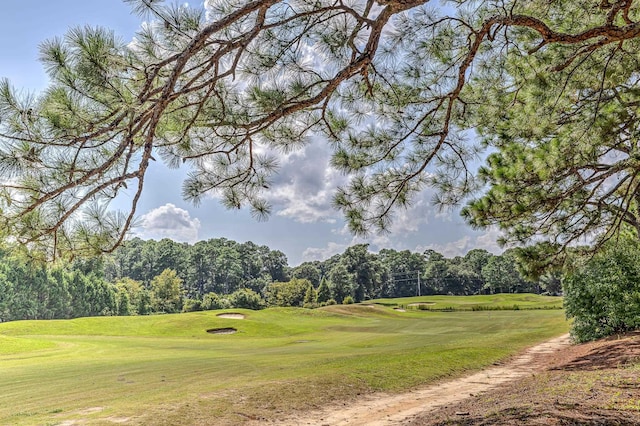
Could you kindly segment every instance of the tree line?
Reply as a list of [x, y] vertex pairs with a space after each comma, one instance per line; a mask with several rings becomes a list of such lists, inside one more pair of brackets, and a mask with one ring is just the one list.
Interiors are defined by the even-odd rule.
[[527, 280], [519, 271], [514, 250], [508, 250], [498, 256], [481, 249], [470, 250], [466, 255], [447, 258], [432, 249], [422, 253], [384, 249], [377, 253], [369, 252], [367, 244], [354, 245], [326, 260], [306, 262], [291, 268], [284, 253], [251, 242], [239, 243], [223, 238], [212, 239], [191, 245], [167, 239], [158, 241], [135, 238], [120, 246], [112, 255], [50, 264], [30, 260], [18, 251], [5, 250], [0, 255], [0, 320], [69, 318], [102, 315], [139, 315], [234, 307], [256, 309], [268, 306], [319, 306], [324, 304], [357, 302], [382, 297], [401, 297], [434, 294], [466, 295], [470, 294], [512, 292], [557, 293], [561, 291], [559, 277], [544, 276], [536, 281]]

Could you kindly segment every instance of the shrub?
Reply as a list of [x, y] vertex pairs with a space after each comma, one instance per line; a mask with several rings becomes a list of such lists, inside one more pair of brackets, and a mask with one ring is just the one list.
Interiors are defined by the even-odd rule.
[[346, 296], [343, 300], [343, 302], [342, 303], [346, 305], [347, 304], [353, 304], [354, 302], [354, 300], [352, 296]]
[[183, 306], [182, 311], [185, 312], [190, 312], [201, 311], [202, 309], [201, 301], [196, 299], [185, 299], [183, 303]]
[[623, 238], [606, 246], [603, 252], [595, 256], [567, 278], [564, 283], [566, 316], [574, 319], [571, 332], [575, 340], [582, 342], [636, 329], [640, 327], [640, 246], [637, 241], [629, 238]]
[[306, 301], [305, 297], [309, 288], [313, 289], [312, 284], [306, 279], [297, 279], [295, 278], [287, 282], [275, 282], [268, 285], [264, 291], [265, 299], [268, 306], [278, 306], [282, 307], [291, 306], [300, 307], [304, 305], [304, 303], [311, 303], [315, 302], [315, 296], [312, 300]]
[[229, 301], [225, 298], [213, 292], [205, 294], [203, 298], [202, 305], [202, 309], [207, 310], [227, 309], [231, 307]]
[[258, 310], [264, 308], [264, 302], [260, 295], [252, 290], [248, 289], [240, 289], [229, 295], [229, 300], [231, 307], [236, 308], [243, 308], [247, 309]]

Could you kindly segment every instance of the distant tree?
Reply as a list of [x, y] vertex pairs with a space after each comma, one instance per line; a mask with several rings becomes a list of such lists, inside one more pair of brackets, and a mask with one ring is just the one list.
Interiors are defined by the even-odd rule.
[[424, 285], [427, 294], [443, 294], [447, 293], [447, 281], [449, 274], [449, 264], [442, 254], [434, 250], [429, 249], [423, 253], [426, 259], [426, 267], [424, 279]]
[[182, 309], [183, 296], [182, 285], [182, 281], [177, 275], [176, 271], [170, 269], [166, 269], [159, 275], [152, 279], [150, 287], [152, 295], [152, 303], [153, 309], [157, 312], [173, 313], [178, 312]]
[[482, 270], [482, 274], [485, 281], [485, 288], [490, 293], [503, 293], [526, 292], [531, 290], [532, 283], [526, 281], [518, 271], [517, 262], [514, 252], [508, 251], [499, 256], [492, 256]]
[[307, 287], [307, 289], [305, 293], [303, 306], [306, 307], [315, 307], [317, 302], [317, 293], [312, 284], [310, 282]]
[[182, 243], [179, 243], [168, 238], [164, 238], [157, 242], [155, 249], [156, 256], [155, 266], [156, 270], [163, 271], [167, 269], [171, 269], [175, 271], [177, 275], [184, 281], [184, 277], [186, 272], [187, 262], [187, 255], [185, 250], [186, 246]]
[[342, 302], [346, 296], [351, 296], [353, 289], [353, 276], [348, 272], [347, 268], [343, 263], [339, 262], [331, 270], [329, 274], [330, 287], [331, 291], [332, 299], [335, 299], [338, 303], [342, 303]]
[[481, 282], [471, 268], [464, 262], [461, 262], [450, 265], [447, 272], [446, 285], [443, 292], [455, 295], [465, 295], [477, 293], [482, 287], [478, 284]]
[[201, 305], [204, 310], [209, 310], [226, 309], [231, 307], [229, 300], [215, 293], [211, 292], [205, 295]]
[[242, 284], [243, 270], [242, 260], [236, 246], [237, 243], [224, 239], [221, 239], [214, 242], [214, 253], [213, 268], [216, 272], [216, 280], [215, 291], [221, 294], [229, 294], [240, 288]]
[[266, 270], [272, 278], [272, 281], [286, 281], [288, 278], [286, 268], [287, 270], [287, 258], [285, 254], [277, 250], [270, 251], [263, 260]]
[[12, 301], [14, 292], [12, 283], [8, 280], [7, 273], [8, 271], [6, 270], [7, 266], [4, 261], [0, 263], [0, 322], [4, 322], [12, 319], [12, 307], [13, 303]]
[[482, 268], [486, 265], [493, 255], [489, 252], [483, 249], [472, 249], [464, 255], [463, 265], [468, 274], [469, 286], [469, 293], [476, 294], [481, 292], [485, 285], [484, 279], [482, 275]]
[[265, 304], [263, 300], [260, 295], [253, 291], [248, 289], [239, 289], [227, 297], [232, 308], [243, 308], [247, 309], [258, 310], [264, 308]]
[[125, 291], [118, 289], [117, 298], [117, 316], [128, 316], [133, 314], [132, 305], [130, 301], [129, 294]]
[[268, 306], [289, 306], [302, 307], [305, 302], [305, 296], [310, 286], [313, 289], [310, 282], [305, 279], [297, 279], [295, 278], [287, 282], [275, 282], [268, 285], [265, 289], [264, 294], [266, 302]]
[[404, 297], [416, 295], [418, 284], [418, 273], [423, 284], [425, 278], [426, 264], [425, 257], [420, 253], [415, 253], [405, 250], [400, 252], [390, 249], [381, 249], [378, 255], [379, 260], [389, 275], [387, 281], [391, 284], [385, 287], [383, 295], [387, 297]]
[[187, 249], [186, 270], [186, 276], [184, 286], [187, 296], [193, 298], [201, 298], [206, 294], [213, 291], [216, 287], [216, 270], [215, 259], [217, 254], [214, 240], [209, 240], [205, 241], [199, 241]]
[[331, 300], [331, 291], [329, 287], [327, 278], [323, 277], [317, 290], [317, 301], [319, 304], [326, 303], [330, 298]]
[[560, 295], [562, 292], [562, 271], [554, 270], [549, 270], [539, 278], [539, 282], [541, 287], [544, 292], [550, 295]]
[[388, 279], [386, 275], [386, 271], [376, 257], [368, 251], [368, 244], [359, 244], [347, 248], [340, 258], [340, 263], [344, 265], [352, 278], [352, 289], [351, 294], [357, 302], [367, 299], [378, 297], [382, 292], [383, 286]]
[[313, 286], [317, 288], [320, 284], [321, 277], [322, 273], [320, 269], [316, 266], [315, 262], [305, 262], [300, 265], [296, 267], [292, 268], [291, 273], [292, 278], [305, 279], [311, 282]]
[[[117, 289], [119, 301], [118, 307], [119, 315], [135, 315], [143, 312], [139, 312], [141, 303], [143, 298], [142, 293], [147, 291], [143, 287], [141, 282], [126, 277], [118, 280], [115, 285]], [[127, 305], [125, 307], [122, 303], [126, 301]]]
[[187, 298], [188, 299], [184, 299], [182, 310], [182, 312], [192, 312], [199, 311], [203, 310], [202, 303], [200, 300]]

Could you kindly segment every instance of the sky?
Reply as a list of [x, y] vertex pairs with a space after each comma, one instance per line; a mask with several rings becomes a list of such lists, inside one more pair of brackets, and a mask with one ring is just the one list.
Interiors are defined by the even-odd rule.
[[[431, 203], [432, 193], [424, 191], [408, 210], [398, 211], [390, 233], [357, 239], [348, 232], [341, 214], [331, 208], [331, 198], [336, 186], [345, 181], [345, 177], [329, 167], [330, 150], [327, 143], [315, 139], [309, 146], [284, 158], [272, 192], [268, 196], [274, 210], [267, 221], [259, 222], [252, 218], [248, 210], [228, 211], [213, 197], [207, 198], [197, 208], [181, 199], [181, 183], [188, 169], [169, 170], [159, 160], [149, 167], [144, 194], [138, 207], [140, 226], [134, 230], [135, 235], [145, 238], [160, 239], [166, 237], [189, 243], [212, 238], [226, 238], [240, 242], [251, 241], [285, 253], [291, 266], [310, 260], [323, 260], [357, 243], [369, 243], [372, 253], [384, 248], [422, 252], [431, 248], [449, 257], [461, 255], [474, 248], [483, 248], [495, 253], [503, 251], [496, 243], [498, 232], [493, 229], [482, 231], [472, 230], [461, 218], [457, 209], [441, 211]], [[5, 2], [0, 20], [0, 78], [8, 78], [16, 88], [29, 92], [36, 92], [46, 87], [47, 77], [38, 59], [38, 46], [43, 40], [63, 36], [69, 27], [88, 25], [109, 27], [125, 41], [131, 40], [142, 20], [130, 12], [129, 6], [119, 0], [21, 0]]]

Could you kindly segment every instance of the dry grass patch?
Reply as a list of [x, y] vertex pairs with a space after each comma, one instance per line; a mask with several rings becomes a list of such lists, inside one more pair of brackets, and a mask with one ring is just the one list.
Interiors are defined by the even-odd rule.
[[640, 331], [626, 335], [573, 346], [543, 358], [547, 368], [544, 372], [472, 398], [463, 403], [453, 405], [421, 416], [413, 421], [411, 425], [500, 425], [507, 424], [532, 425], [640, 425]]

